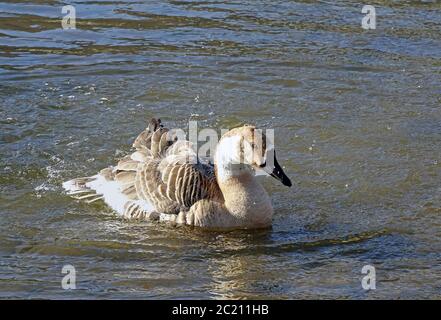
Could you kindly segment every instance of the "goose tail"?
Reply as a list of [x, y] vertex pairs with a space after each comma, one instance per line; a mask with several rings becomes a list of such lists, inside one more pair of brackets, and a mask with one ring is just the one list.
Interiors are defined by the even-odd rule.
[[91, 203], [102, 200], [116, 212], [125, 218], [145, 218], [154, 219], [159, 218], [157, 213], [154, 212], [154, 206], [142, 197], [138, 196], [135, 182], [137, 173], [146, 163], [156, 162], [161, 160], [167, 150], [177, 139], [171, 136], [168, 129], [163, 127], [160, 119], [153, 118], [149, 123], [147, 128], [135, 139], [133, 146], [136, 150], [132, 153], [121, 159], [115, 167], [109, 167], [102, 170], [97, 174], [92, 176], [76, 178], [65, 182], [61, 185], [71, 197]]
[[130, 175], [123, 171], [118, 172], [116, 168], [110, 167], [99, 171], [101, 172], [93, 176], [76, 178], [65, 182], [62, 185], [67, 194], [76, 199], [91, 203], [101, 200], [103, 201], [120, 216], [127, 219], [134, 219], [155, 220], [159, 218], [158, 214], [154, 211], [154, 207], [147, 200], [139, 200], [136, 195], [136, 191], [134, 187], [134, 183], [131, 179]]

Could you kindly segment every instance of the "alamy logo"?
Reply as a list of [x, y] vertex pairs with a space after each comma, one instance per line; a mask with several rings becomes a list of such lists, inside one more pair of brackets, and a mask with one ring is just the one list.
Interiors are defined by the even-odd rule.
[[362, 13], [367, 15], [363, 17], [361, 25], [363, 29], [367, 30], [372, 29], [376, 29], [376, 10], [374, 6], [370, 5], [364, 5], [362, 9]]
[[62, 269], [62, 274], [66, 274], [63, 278], [61, 282], [61, 285], [64, 290], [67, 290], [76, 289], [76, 271], [74, 266], [70, 265], [64, 265]]
[[362, 274], [367, 274], [362, 279], [361, 283], [364, 290], [375, 290], [376, 288], [376, 271], [374, 266], [370, 265], [366, 265], [361, 269]]
[[76, 29], [76, 10], [74, 6], [70, 5], [67, 5], [62, 7], [62, 14], [66, 14], [63, 16], [61, 24], [63, 29], [66, 30], [72, 29]]

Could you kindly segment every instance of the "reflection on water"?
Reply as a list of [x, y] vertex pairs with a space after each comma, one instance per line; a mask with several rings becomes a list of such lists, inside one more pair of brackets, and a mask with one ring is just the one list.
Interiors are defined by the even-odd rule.
[[[0, 2], [0, 297], [33, 298], [262, 298], [277, 299], [300, 298], [440, 298], [441, 277], [440, 160], [441, 125], [440, 57], [441, 3], [434, 1], [373, 1], [378, 13], [377, 30], [364, 31], [361, 27], [361, 7], [351, 1], [325, 2], [295, 1], [71, 1], [77, 12], [77, 30], [61, 30], [62, 2], [54, 0], [36, 1], [17, 0]], [[261, 180], [274, 199], [275, 215], [272, 230], [220, 233], [119, 220], [102, 204], [86, 205], [64, 196], [59, 184], [70, 177], [91, 174], [125, 156], [133, 139], [152, 116], [160, 117], [167, 126], [186, 128], [190, 119], [198, 121], [198, 127], [230, 128], [247, 122], [274, 129], [279, 156], [294, 184], [289, 190], [268, 179]], [[361, 268], [368, 263], [377, 267], [377, 290], [367, 292], [361, 289]], [[64, 264], [73, 264], [77, 271], [77, 290], [68, 292], [61, 289], [61, 269]]]

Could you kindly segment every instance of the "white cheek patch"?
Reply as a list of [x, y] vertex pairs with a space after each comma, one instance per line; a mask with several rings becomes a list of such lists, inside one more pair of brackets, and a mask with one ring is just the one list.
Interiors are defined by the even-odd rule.
[[240, 163], [240, 141], [241, 137], [237, 136], [231, 136], [233, 137], [228, 137], [221, 140], [217, 147], [216, 154], [216, 159], [219, 164], [236, 164]]
[[247, 142], [243, 142], [244, 146], [243, 147], [243, 153], [242, 157], [245, 159], [241, 159], [242, 161], [240, 162], [244, 163], [251, 164], [253, 163], [254, 153], [256, 152], [251, 145]]
[[244, 166], [243, 163], [244, 159], [241, 159], [241, 150], [240, 146], [241, 142], [241, 136], [233, 136], [224, 138], [220, 141], [217, 147], [215, 159], [215, 163], [217, 167], [217, 176], [220, 181], [225, 181], [234, 176], [236, 176], [244, 173], [244, 170], [249, 170], [248, 166]]

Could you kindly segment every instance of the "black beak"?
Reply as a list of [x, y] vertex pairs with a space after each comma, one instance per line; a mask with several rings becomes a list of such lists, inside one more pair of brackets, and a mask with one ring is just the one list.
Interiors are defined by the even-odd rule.
[[290, 187], [292, 186], [291, 180], [288, 178], [279, 164], [276, 158], [275, 151], [273, 151], [273, 158], [272, 156], [273, 162], [273, 166], [270, 165], [271, 162], [271, 158], [268, 158], [271, 154], [272, 153], [268, 153], [267, 157], [267, 164], [263, 170], [265, 171], [273, 177], [282, 182], [283, 185]]

